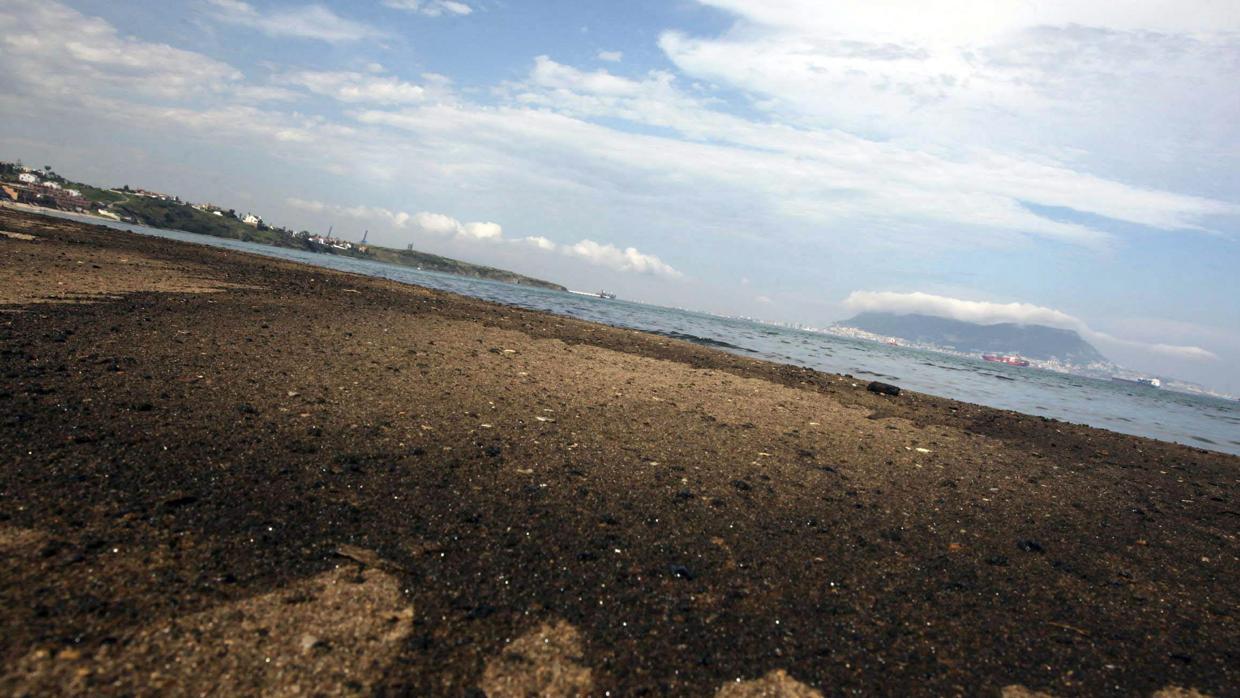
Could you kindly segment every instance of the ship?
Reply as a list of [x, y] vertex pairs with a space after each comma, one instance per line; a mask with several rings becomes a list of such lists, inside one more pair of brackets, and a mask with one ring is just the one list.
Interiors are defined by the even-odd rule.
[[616, 294], [602, 290], [600, 290], [597, 295], [599, 298], [612, 300], [616, 299]]
[[1112, 375], [1111, 380], [1115, 382], [1128, 383], [1146, 386], [1146, 387], [1161, 388], [1161, 381], [1157, 378], [1126, 378]]
[[1030, 366], [1030, 362], [1016, 355], [1007, 355], [983, 354], [982, 357], [984, 361], [1001, 363], [1009, 365], [1024, 367]]

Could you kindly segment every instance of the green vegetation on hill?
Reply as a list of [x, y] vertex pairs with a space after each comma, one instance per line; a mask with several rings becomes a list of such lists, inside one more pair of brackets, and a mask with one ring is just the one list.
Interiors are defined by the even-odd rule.
[[104, 205], [116, 203], [122, 201], [126, 198], [123, 194], [117, 192], [80, 183], [72, 183], [68, 186], [78, 189], [82, 193], [83, 197], [93, 202]]
[[286, 231], [279, 231], [263, 225], [261, 229], [246, 224], [227, 214], [217, 216], [213, 213], [199, 210], [183, 203], [133, 195], [122, 202], [112, 206], [113, 211], [123, 216], [130, 217], [142, 224], [154, 227], [179, 230], [187, 232], [286, 247], [305, 247]]

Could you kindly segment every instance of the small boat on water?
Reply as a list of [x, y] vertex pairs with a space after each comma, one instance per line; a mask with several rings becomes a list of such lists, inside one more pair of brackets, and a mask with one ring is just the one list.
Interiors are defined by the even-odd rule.
[[602, 290], [600, 290], [597, 294], [599, 298], [606, 299], [616, 299], [616, 294], [612, 293]]
[[1009, 365], [1024, 367], [1030, 366], [1030, 362], [1017, 355], [1009, 355], [983, 354], [982, 357], [985, 361], [1001, 363]]
[[1157, 378], [1125, 378], [1117, 376], [1112, 376], [1111, 379], [1114, 382], [1128, 383], [1142, 385], [1148, 387], [1161, 388], [1161, 381]]

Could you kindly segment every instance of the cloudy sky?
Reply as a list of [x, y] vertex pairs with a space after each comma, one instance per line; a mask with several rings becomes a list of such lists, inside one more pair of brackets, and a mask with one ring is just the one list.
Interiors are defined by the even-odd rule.
[[608, 288], [627, 298], [822, 326], [862, 308], [919, 311], [992, 322], [1030, 320], [1079, 330], [1116, 362], [1240, 392], [1240, 7], [1234, 0], [870, 0], [861, 3], [820, 0], [364, 0], [341, 2], [211, 0], [6, 0], [0, 8], [0, 159], [21, 159], [86, 181], [149, 187], [260, 214], [275, 224], [341, 233], [505, 267], [586, 289]]

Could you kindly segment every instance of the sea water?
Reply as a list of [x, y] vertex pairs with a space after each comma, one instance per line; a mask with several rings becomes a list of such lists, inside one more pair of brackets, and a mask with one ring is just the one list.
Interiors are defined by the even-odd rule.
[[1026, 367], [1017, 367], [926, 351], [621, 300], [615, 300], [426, 271], [372, 261], [127, 224], [93, 218], [60, 214], [67, 217], [149, 235], [242, 251], [447, 291], [485, 300], [684, 339], [742, 355], [857, 377], [858, 382], [876, 379], [916, 391], [949, 398], [1240, 455], [1240, 402], [1187, 394], [1133, 384], [1087, 378]]

